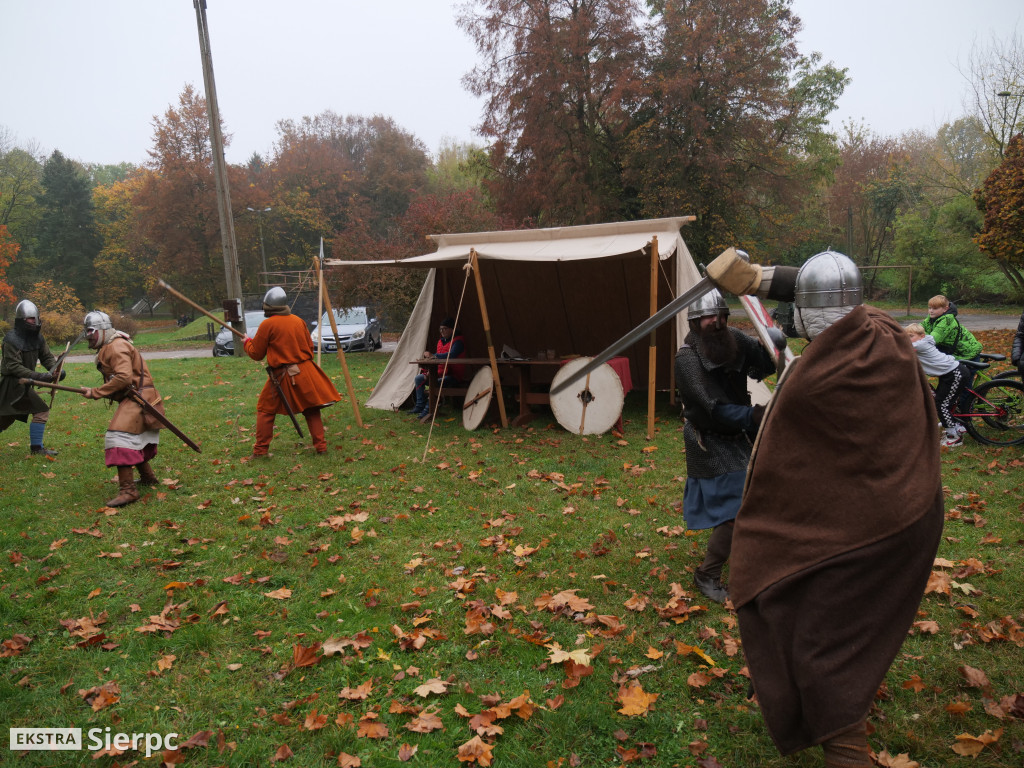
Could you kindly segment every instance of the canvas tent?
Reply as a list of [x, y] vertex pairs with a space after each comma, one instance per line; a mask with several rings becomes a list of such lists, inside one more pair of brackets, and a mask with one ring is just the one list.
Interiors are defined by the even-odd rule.
[[[413, 390], [416, 366], [409, 363], [435, 344], [440, 319], [458, 314], [458, 323], [471, 357], [487, 357], [487, 346], [474, 279], [464, 271], [472, 248], [477, 254], [484, 299], [497, 354], [506, 344], [528, 357], [552, 348], [560, 355], [595, 355], [650, 315], [651, 244], [656, 238], [659, 261], [657, 299], [659, 309], [701, 277], [679, 231], [692, 217], [672, 218], [544, 229], [432, 235], [438, 251], [401, 260], [364, 262], [325, 260], [324, 267], [391, 266], [395, 268], [428, 270], [421, 293], [393, 356], [365, 405], [374, 409], [399, 408]], [[670, 388], [672, 363], [679, 339], [685, 334], [685, 314], [657, 330], [656, 387]], [[647, 388], [649, 342], [645, 340], [620, 353], [629, 358], [634, 387]]]

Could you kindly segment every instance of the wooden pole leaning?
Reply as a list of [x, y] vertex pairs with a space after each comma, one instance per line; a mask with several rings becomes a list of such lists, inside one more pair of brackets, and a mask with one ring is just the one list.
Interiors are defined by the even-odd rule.
[[[649, 340], [648, 393], [647, 436], [650, 441], [654, 436], [655, 384], [656, 376], [657, 329], [652, 329]], [[650, 245], [651, 251], [650, 274], [650, 313], [652, 317], [658, 310], [658, 269], [659, 257], [657, 236], [653, 236]]]
[[[473, 271], [481, 313], [484, 332], [488, 349], [488, 353], [496, 394], [501, 423], [503, 428], [507, 428], [508, 424], [503, 395], [494, 347], [492, 339], [488, 313], [482, 285], [477, 252], [471, 247], [470, 252], [470, 267]], [[520, 393], [520, 397], [524, 397], [526, 393]]]
[[[336, 320], [325, 283], [322, 278], [319, 259], [314, 257], [317, 270], [321, 277], [320, 282], [320, 298], [328, 316], [337, 347], [337, 354], [345, 379], [347, 393], [352, 404], [354, 416], [358, 427], [362, 428], [363, 424], [351, 377], [344, 352], [341, 346]], [[318, 346], [322, 338], [322, 327], [317, 326], [321, 329], [318, 335]]]
[[231, 325], [218, 318], [169, 285], [163, 279], [158, 279], [158, 284], [169, 293], [190, 306], [205, 316], [228, 330], [240, 338], [244, 338], [245, 334], [232, 327]]
[[[323, 253], [323, 240], [321, 236], [320, 247], [320, 256], [314, 259], [318, 285], [318, 311], [317, 315], [318, 323], [318, 329], [316, 351], [316, 364], [321, 367], [322, 344], [323, 330], [322, 326], [323, 312], [323, 297], [325, 293], [322, 265]], [[331, 326], [335, 333], [335, 341], [339, 341], [335, 327], [333, 312], [331, 318]], [[338, 348], [340, 352], [340, 344]]]

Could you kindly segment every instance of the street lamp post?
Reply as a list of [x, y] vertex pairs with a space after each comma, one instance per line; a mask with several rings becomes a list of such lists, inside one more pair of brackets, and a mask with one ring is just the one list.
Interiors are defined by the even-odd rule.
[[258, 235], [264, 276], [268, 273], [268, 269], [265, 252], [262, 228], [262, 214], [273, 210], [269, 206], [262, 209], [258, 209], [247, 206], [247, 210], [256, 214], [258, 229]]

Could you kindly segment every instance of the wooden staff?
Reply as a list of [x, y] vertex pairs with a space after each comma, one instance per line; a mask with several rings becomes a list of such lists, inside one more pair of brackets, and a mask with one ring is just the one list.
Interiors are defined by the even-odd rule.
[[[320, 289], [320, 296], [323, 300], [337, 347], [337, 354], [345, 379], [347, 392], [352, 404], [355, 419], [358, 426], [362, 429], [363, 425], [360, 413], [345, 355], [342, 348], [333, 310], [326, 287], [322, 279], [319, 279]], [[318, 347], [322, 342], [323, 328], [321, 323], [318, 327]], [[318, 273], [318, 278], [321, 274], [320, 269], [321, 263], [319, 259], [314, 257], [315, 267]]]
[[169, 293], [198, 311], [202, 314], [228, 330], [240, 338], [244, 339], [245, 334], [237, 330], [227, 323], [213, 315], [184, 295], [173, 288], [160, 278], [157, 283]]
[[[657, 328], [651, 330], [649, 341], [648, 407], [647, 422], [647, 437], [650, 441], [654, 436], [655, 384], [656, 372], [656, 361], [657, 343], [656, 338]], [[651, 243], [650, 283], [650, 311], [651, 317], [657, 313], [658, 291], [658, 264], [659, 258], [657, 236], [653, 236]]]
[[[235, 329], [229, 324], [221, 320], [173, 288], [160, 278], [157, 283], [171, 294], [230, 331], [244, 341], [245, 335]], [[299, 436], [305, 438], [298, 422], [293, 408], [278, 380], [274, 375], [271, 369], [268, 365], [266, 369], [270, 380], [277, 391]]]
[[[490, 364], [494, 380], [501, 423], [503, 428], [508, 428], [508, 422], [505, 410], [503, 396], [494, 347], [492, 340], [488, 314], [482, 284], [477, 253], [474, 248], [470, 248], [470, 265], [473, 270], [480, 308]], [[520, 392], [520, 398], [525, 397], [525, 393]]]

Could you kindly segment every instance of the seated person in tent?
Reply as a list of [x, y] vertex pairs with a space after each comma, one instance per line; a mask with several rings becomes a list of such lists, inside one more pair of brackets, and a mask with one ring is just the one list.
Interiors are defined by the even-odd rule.
[[[465, 343], [460, 331], [455, 328], [455, 319], [448, 317], [441, 321], [440, 334], [434, 354], [426, 350], [423, 354], [423, 359], [446, 359], [448, 363], [438, 368], [438, 375], [441, 392], [446, 387], [462, 387], [465, 380], [465, 366], [452, 361], [466, 357]], [[424, 420], [430, 415], [427, 387], [428, 371], [422, 367], [415, 378], [414, 405], [408, 412]]]

